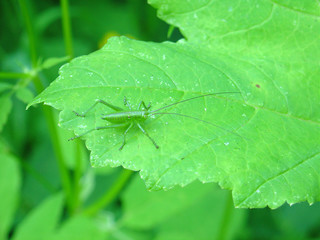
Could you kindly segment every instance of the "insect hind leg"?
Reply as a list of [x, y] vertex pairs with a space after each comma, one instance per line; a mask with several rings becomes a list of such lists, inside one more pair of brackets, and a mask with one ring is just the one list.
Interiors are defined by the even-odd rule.
[[99, 99], [97, 99], [95, 103], [88, 109], [82, 114], [76, 113], [78, 112], [73, 111], [76, 115], [81, 117], [85, 117], [86, 114], [91, 110], [99, 103], [103, 104], [116, 111], [123, 111], [123, 109], [119, 107], [118, 107], [106, 102], [106, 101]]

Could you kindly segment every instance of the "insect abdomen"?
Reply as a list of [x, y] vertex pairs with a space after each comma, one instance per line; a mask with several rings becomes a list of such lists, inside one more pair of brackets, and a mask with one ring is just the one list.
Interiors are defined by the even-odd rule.
[[111, 113], [103, 116], [102, 119], [106, 120], [112, 123], [124, 123], [128, 122], [129, 123], [134, 121], [139, 122], [146, 120], [147, 116], [146, 112], [144, 111], [132, 111], [128, 112], [121, 112]]

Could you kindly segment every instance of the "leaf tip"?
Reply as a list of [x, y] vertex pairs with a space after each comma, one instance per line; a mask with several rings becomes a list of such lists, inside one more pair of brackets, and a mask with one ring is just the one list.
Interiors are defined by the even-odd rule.
[[38, 97], [34, 98], [26, 107], [26, 111], [27, 110], [32, 106], [41, 102], [43, 101], [39, 98]]

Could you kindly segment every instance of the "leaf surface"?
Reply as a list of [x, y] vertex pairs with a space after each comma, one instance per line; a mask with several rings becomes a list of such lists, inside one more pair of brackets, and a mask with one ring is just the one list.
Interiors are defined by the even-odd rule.
[[203, 94], [225, 92], [237, 92], [241, 94], [223, 94], [201, 98], [173, 106], [165, 111], [189, 115], [218, 125], [226, 130], [192, 119], [171, 115], [159, 115], [144, 122], [143, 127], [161, 148], [156, 149], [150, 140], [137, 128], [130, 129], [127, 136], [127, 143], [122, 151], [118, 150], [122, 143], [124, 128], [95, 131], [83, 136], [91, 153], [91, 162], [94, 167], [113, 166], [122, 166], [129, 169], [139, 171], [149, 190], [168, 189], [178, 185], [184, 186], [197, 179], [203, 182], [218, 182], [223, 188], [232, 189], [234, 202], [237, 207], [277, 207], [285, 202], [294, 203], [307, 200], [311, 203], [319, 199], [320, 140], [319, 79], [320, 40], [315, 33], [320, 31], [319, 15], [314, 10], [314, 1], [295, 5], [288, 1], [189, 1], [158, 1], [152, 0], [151, 4], [158, 9], [158, 15], [170, 24], [178, 26], [186, 38], [175, 43], [166, 42], [156, 43], [131, 40], [123, 37], [110, 39], [101, 50], [75, 59], [60, 69], [60, 76], [31, 103], [43, 102], [61, 110], [60, 125], [81, 134], [93, 128], [111, 124], [101, 119], [101, 114], [115, 112], [100, 103], [84, 117], [77, 117], [72, 111], [84, 113], [98, 98], [127, 110], [122, 102], [125, 95], [134, 111], [141, 100], [151, 104], [153, 110], [178, 101]]
[[17, 240], [27, 240], [48, 239], [54, 231], [62, 214], [63, 206], [63, 198], [62, 194], [57, 194], [47, 199], [40, 205], [29, 214], [19, 226], [16, 231], [12, 239]]
[[[106, 230], [105, 230], [103, 225], [97, 221], [98, 220], [88, 218], [83, 216], [76, 216], [69, 219], [48, 239], [53, 240], [85, 240], [89, 239], [96, 240], [102, 240], [106, 239]], [[106, 224], [105, 221], [104, 224]]]
[[6, 152], [5, 148], [0, 142], [0, 147], [5, 149], [0, 149], [1, 168], [0, 169], [0, 196], [2, 196], [0, 199], [0, 239], [6, 239], [8, 233], [11, 227], [11, 225], [14, 219], [14, 215], [18, 205], [18, 201], [20, 197], [20, 192], [21, 178], [19, 169], [18, 160], [14, 157]]
[[[124, 209], [122, 218], [120, 222], [123, 229], [134, 229], [142, 232], [151, 231], [155, 233], [154, 239], [236, 239], [243, 226], [246, 221], [246, 210], [238, 209], [234, 209], [229, 192], [223, 191], [212, 184], [203, 184], [195, 182], [184, 188], [178, 188], [173, 191], [168, 191], [148, 192], [143, 185], [137, 176], [130, 184], [123, 194], [122, 199]], [[223, 232], [221, 225], [223, 223]]]

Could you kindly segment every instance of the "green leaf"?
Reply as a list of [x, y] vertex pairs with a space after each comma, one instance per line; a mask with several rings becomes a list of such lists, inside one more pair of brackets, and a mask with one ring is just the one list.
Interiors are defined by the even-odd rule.
[[0, 117], [0, 132], [2, 131], [3, 127], [7, 121], [9, 115], [12, 107], [11, 94], [12, 93], [5, 93], [1, 94], [0, 92], [0, 104], [1, 108]]
[[148, 192], [138, 178], [136, 178], [127, 188], [122, 197], [124, 209], [123, 218], [119, 220], [124, 229], [128, 228], [143, 231], [149, 230], [157, 233], [155, 239], [236, 239], [240, 232], [246, 220], [246, 210], [234, 209], [229, 192], [220, 190], [211, 184], [201, 184], [197, 182], [191, 184], [185, 188], [175, 189], [175, 191]]
[[18, 227], [13, 237], [13, 240], [37, 240], [37, 239], [41, 240], [46, 239], [53, 234], [58, 222], [61, 218], [63, 207], [63, 198], [62, 194], [57, 194], [53, 196], [46, 200], [29, 214]]
[[[100, 116], [114, 111], [104, 106], [98, 106], [88, 113], [85, 118], [75, 116], [72, 110], [83, 114], [98, 98], [122, 108], [124, 95], [135, 110], [140, 100], [151, 103], [153, 110], [180, 100], [213, 92], [237, 91], [242, 94], [223, 94], [195, 100], [178, 105], [166, 110], [196, 117], [220, 126], [228, 131], [191, 119], [170, 115], [158, 116], [148, 120], [142, 125], [161, 148], [156, 149], [149, 139], [137, 128], [130, 130], [127, 136], [127, 143], [122, 151], [117, 150], [122, 145], [124, 129], [111, 129], [91, 132], [83, 137], [91, 154], [91, 162], [94, 167], [119, 166], [139, 171], [149, 190], [168, 189], [178, 185], [184, 186], [197, 179], [203, 182], [218, 182], [223, 188], [232, 189], [234, 202], [237, 207], [277, 207], [286, 202], [291, 204], [302, 201], [314, 202], [320, 199], [318, 191], [320, 160], [320, 125], [319, 77], [320, 40], [315, 33], [320, 30], [320, 21], [315, 15], [313, 1], [295, 6], [291, 2], [249, 1], [198, 1], [188, 3], [177, 1], [149, 1], [158, 9], [158, 15], [172, 25], [177, 26], [188, 40], [182, 40], [176, 43], [156, 43], [131, 40], [122, 37], [110, 39], [102, 49], [87, 56], [81, 56], [60, 68], [60, 76], [31, 103], [43, 102], [61, 110], [60, 121], [61, 126], [73, 130], [77, 135], [95, 127], [108, 125]], [[239, 136], [227, 131], [236, 132]]]
[[12, 88], [12, 85], [11, 84], [3, 83], [5, 82], [0, 82], [0, 93], [10, 89]]
[[122, 197], [124, 210], [124, 214], [121, 221], [123, 225], [130, 228], [143, 229], [153, 228], [173, 217], [177, 214], [185, 211], [189, 211], [190, 207], [204, 199], [209, 192], [213, 192], [215, 191], [212, 184], [202, 185], [198, 183], [194, 183], [185, 188], [178, 188], [173, 191], [163, 192], [165, 191], [157, 192], [148, 192], [145, 188], [142, 183], [138, 182], [140, 178], [136, 177], [124, 193]]
[[19, 165], [17, 159], [8, 153], [4, 151], [5, 147], [0, 144], [0, 157], [1, 161], [0, 176], [0, 196], [2, 196], [0, 199], [0, 239], [7, 239], [7, 235], [11, 227], [14, 217], [14, 215], [18, 205], [18, 201], [20, 197], [20, 191], [21, 179]]
[[90, 239], [95, 240], [102, 240], [106, 239], [106, 232], [100, 225], [99, 227], [98, 221], [82, 216], [77, 216], [72, 218], [71, 218], [63, 224], [61, 228], [53, 235], [51, 236], [50, 240], [86, 240]]

